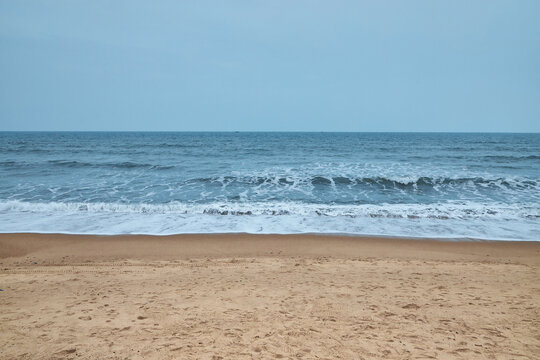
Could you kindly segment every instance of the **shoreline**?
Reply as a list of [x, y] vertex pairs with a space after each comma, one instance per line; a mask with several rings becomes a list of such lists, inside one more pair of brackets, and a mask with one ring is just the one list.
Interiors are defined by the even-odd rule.
[[93, 261], [134, 258], [143, 260], [236, 257], [316, 257], [323, 256], [348, 259], [373, 257], [378, 258], [480, 261], [506, 261], [536, 264], [540, 263], [540, 242], [527, 241], [477, 240], [456, 240], [373, 236], [332, 235], [322, 234], [259, 234], [237, 233], [213, 234], [144, 235], [140, 234], [107, 235], [23, 233], [0, 233], [0, 258], [18, 258], [30, 255], [53, 263], [66, 256]]
[[256, 232], [193, 232], [165, 233], [161, 234], [157, 233], [147, 233], [143, 232], [137, 233], [98, 233], [88, 233], [55, 231], [10, 231], [2, 232], [0, 229], [0, 235], [47, 235], [90, 236], [102, 237], [131, 236], [164, 237], [179, 236], [197, 236], [201, 235], [210, 236], [238, 235], [263, 236], [317, 236], [340, 237], [367, 238], [397, 239], [406, 240], [448, 241], [455, 242], [518, 242], [522, 243], [533, 242], [540, 242], [540, 239], [523, 239], [501, 238], [488, 238], [461, 236], [418, 236], [359, 233], [335, 232], [270, 232], [266, 233]]

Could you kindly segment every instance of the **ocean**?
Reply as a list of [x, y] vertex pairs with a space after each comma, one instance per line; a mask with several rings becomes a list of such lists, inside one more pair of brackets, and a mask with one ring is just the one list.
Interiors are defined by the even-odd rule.
[[333, 233], [418, 237], [525, 240], [540, 241], [540, 134], [444, 133], [388, 133], [140, 132], [0, 132], [0, 232], [23, 232], [103, 234], [139, 233], [144, 234], [207, 233]]

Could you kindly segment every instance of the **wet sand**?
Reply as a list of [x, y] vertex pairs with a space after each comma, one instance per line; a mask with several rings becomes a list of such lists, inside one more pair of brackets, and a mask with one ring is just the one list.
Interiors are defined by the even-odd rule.
[[0, 234], [0, 334], [0, 359], [277, 359], [281, 358], [328, 359], [535, 359], [540, 352], [540, 242], [458, 242], [385, 238], [306, 235], [180, 235], [163, 237], [145, 236], [92, 236], [29, 234]]

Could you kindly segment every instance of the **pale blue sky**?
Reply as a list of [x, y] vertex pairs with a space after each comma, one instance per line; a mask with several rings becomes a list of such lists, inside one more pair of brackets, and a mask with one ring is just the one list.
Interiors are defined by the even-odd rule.
[[126, 130], [229, 131], [493, 131], [540, 132], [540, 1], [498, 0], [435, 1], [134, 1], [58, 1], [0, 0], [0, 130]]

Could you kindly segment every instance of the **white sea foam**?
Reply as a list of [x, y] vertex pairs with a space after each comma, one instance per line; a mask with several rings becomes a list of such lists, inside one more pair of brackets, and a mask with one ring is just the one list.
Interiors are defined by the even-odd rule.
[[232, 233], [236, 232], [259, 233], [331, 233], [426, 237], [530, 240], [535, 241], [540, 240], [540, 208], [536, 206], [487, 205], [474, 203], [432, 204], [337, 205], [307, 204], [290, 202], [268, 203], [221, 203], [199, 204], [174, 203], [157, 205], [149, 204], [84, 203], [35, 203], [15, 201], [2, 201], [0, 205], [0, 232], [46, 232], [106, 234], [139, 233], [161, 235], [180, 233]]

